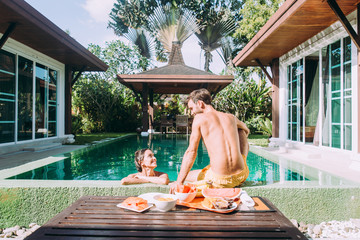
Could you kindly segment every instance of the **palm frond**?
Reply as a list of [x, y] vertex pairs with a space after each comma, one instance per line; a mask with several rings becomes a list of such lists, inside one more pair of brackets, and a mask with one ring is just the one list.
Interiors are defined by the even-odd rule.
[[234, 20], [230, 19], [226, 19], [228, 20], [223, 20], [210, 25], [210, 24], [207, 25], [200, 30], [200, 33], [195, 33], [199, 40], [199, 44], [201, 45], [204, 50], [207, 49], [210, 51], [212, 51], [218, 48], [222, 45], [221, 40], [235, 30], [236, 26]]
[[182, 44], [185, 40], [189, 38], [193, 33], [199, 30], [199, 26], [194, 15], [190, 10], [184, 9], [175, 9], [168, 6], [161, 6], [156, 8], [153, 14], [149, 16], [148, 23], [148, 30], [153, 33], [162, 44], [165, 50], [169, 52], [171, 51], [172, 42], [176, 39]]
[[139, 48], [140, 52], [141, 55], [147, 58], [151, 58], [155, 50], [155, 40], [146, 30], [129, 28], [128, 32], [124, 34], [123, 35], [123, 36]]

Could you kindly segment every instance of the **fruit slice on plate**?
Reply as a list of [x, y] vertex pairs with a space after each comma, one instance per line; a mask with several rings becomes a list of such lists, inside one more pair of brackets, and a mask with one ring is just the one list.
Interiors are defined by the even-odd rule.
[[207, 198], [216, 198], [218, 197], [227, 198], [233, 199], [238, 198], [241, 192], [241, 188], [225, 188], [219, 189], [213, 188], [209, 188], [207, 189], [203, 189], [202, 192], [203, 196]]
[[128, 197], [126, 200], [121, 203], [121, 206], [124, 207], [136, 210], [137, 211], [141, 211], [147, 208], [148, 208], [149, 204], [148, 206], [147, 200], [144, 199], [139, 197]]

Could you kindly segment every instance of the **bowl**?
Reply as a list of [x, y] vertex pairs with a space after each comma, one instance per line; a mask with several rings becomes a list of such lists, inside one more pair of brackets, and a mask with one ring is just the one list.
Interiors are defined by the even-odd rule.
[[[155, 204], [157, 209], [164, 212], [171, 210], [176, 204], [177, 200], [178, 199], [176, 195], [172, 194], [156, 194], [158, 195], [154, 195], [153, 200], [154, 198], [154, 204]], [[158, 200], [160, 199], [173, 199], [171, 200]]]
[[188, 203], [192, 201], [196, 196], [197, 195], [197, 191], [195, 191], [187, 193], [180, 193], [175, 191], [175, 194], [178, 198], [180, 202], [184, 202]]

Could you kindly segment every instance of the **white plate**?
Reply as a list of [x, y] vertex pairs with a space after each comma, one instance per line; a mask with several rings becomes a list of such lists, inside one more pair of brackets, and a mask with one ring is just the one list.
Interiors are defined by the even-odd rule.
[[213, 209], [209, 208], [201, 203], [203, 207], [207, 209], [207, 210], [219, 212], [227, 212], [233, 210], [237, 208], [237, 204], [233, 202], [230, 208], [226, 209], [215, 209], [215, 208]]
[[155, 195], [162, 194], [158, 192], [149, 192], [151, 193], [147, 193], [139, 195], [138, 197], [142, 198], [148, 201], [148, 203], [153, 203], [154, 205], [155, 201], [154, 203], [154, 198], [153, 198]]
[[141, 213], [141, 212], [145, 211], [153, 206], [153, 205], [152, 203], [148, 204], [148, 207], [144, 209], [140, 210], [138, 210], [131, 208], [120, 205], [123, 203], [120, 203], [116, 205], [117, 207], [133, 211]]

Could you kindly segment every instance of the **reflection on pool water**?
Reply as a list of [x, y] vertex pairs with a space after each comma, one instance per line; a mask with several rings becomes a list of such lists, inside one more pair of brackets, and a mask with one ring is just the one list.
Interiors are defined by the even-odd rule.
[[[8, 178], [9, 179], [38, 179], [61, 180], [119, 180], [131, 173], [135, 173], [134, 156], [135, 151], [142, 148], [149, 148], [154, 152], [157, 159], [157, 171], [168, 173], [170, 180], [173, 181], [177, 179], [177, 173], [180, 169], [182, 158], [188, 146], [188, 140], [185, 135], [169, 134], [171, 135], [154, 135], [147, 137], [131, 136], [98, 146], [94, 146], [79, 150], [69, 153], [67, 158], [51, 164]], [[319, 177], [318, 171], [302, 166], [298, 166], [294, 163], [283, 160], [276, 163], [265, 158], [250, 152], [247, 159], [247, 163], [249, 167], [250, 174], [245, 184], [246, 186], [253, 185], [265, 185], [292, 181], [307, 182], [310, 180], [314, 180], [318, 181]], [[197, 158], [192, 169], [201, 169], [209, 164], [209, 158], [205, 146], [201, 143], [198, 150]], [[337, 179], [336, 183], [342, 184]], [[325, 179], [328, 175], [324, 174]]]

